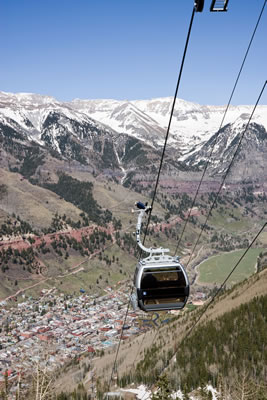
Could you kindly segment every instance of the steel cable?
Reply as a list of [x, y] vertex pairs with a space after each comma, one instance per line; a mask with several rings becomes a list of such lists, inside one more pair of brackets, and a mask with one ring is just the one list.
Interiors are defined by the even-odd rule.
[[[250, 249], [256, 241], [267, 225], [266, 221], [264, 224], [255, 236], [251, 242], [242, 255], [236, 263], [232, 269], [223, 282], [212, 297], [211, 299], [202, 312], [196, 321], [188, 331], [186, 335], [183, 338], [180, 343], [180, 345], [186, 340], [193, 331], [200, 320], [207, 311], [208, 309], [222, 290], [231, 276], [245, 256]], [[160, 376], [161, 376], [163, 372], [167, 369], [171, 361], [175, 356], [179, 350], [175, 350], [173, 354], [169, 360], [168, 365], [162, 369], [159, 375]], [[140, 399], [143, 400], [144, 396], [148, 393], [145, 393], [143, 397]]]
[[212, 145], [211, 150], [205, 165], [198, 187], [193, 200], [192, 205], [188, 214], [181, 234], [175, 251], [175, 256], [180, 246], [180, 244], [183, 236], [188, 222], [191, 216], [192, 209], [194, 208], [199, 191], [201, 186], [213, 153], [219, 134], [224, 122], [227, 113], [238, 82], [244, 66], [247, 57], [255, 35], [263, 13], [267, 0], [265, 0], [256, 24], [254, 29], [246, 51], [233, 88], [230, 96], [221, 122], [218, 130], [215, 136], [214, 144]]
[[193, 254], [205, 228], [207, 224], [207, 222], [216, 203], [227, 176], [229, 173], [231, 169], [235, 159], [238, 153], [245, 134], [250, 124], [252, 118], [259, 102], [266, 85], [267, 81], [265, 81], [257, 100], [251, 113], [250, 117], [242, 134], [240, 138], [237, 146], [230, 163], [224, 175], [219, 188], [207, 215], [205, 221], [199, 234], [196, 242], [192, 250], [188, 261], [186, 266], [187, 268], [192, 258]]
[[[192, 251], [191, 255], [192, 255], [200, 238], [203, 231], [205, 227], [212, 210], [213, 209], [226, 178], [231, 168], [238, 153], [241, 144], [245, 134], [249, 126], [254, 113], [264, 91], [267, 81], [265, 81], [260, 93], [251, 113], [250, 117], [242, 134], [239, 141], [230, 163], [223, 178], [222, 182], [216, 196], [210, 209], [204, 225], [199, 235], [197, 242]], [[188, 333], [182, 340], [181, 343], [190, 335], [195, 327], [199, 321], [203, 316], [209, 307], [213, 302], [215, 298], [220, 292], [225, 285], [228, 280], [239, 264], [257, 239], [266, 226], [267, 222], [266, 222], [254, 238], [243, 254], [233, 268], [219, 288], [214, 295], [211, 300], [205, 308], [196, 322], [191, 328]], [[161, 375], [168, 366], [164, 367], [160, 374]], [[177, 351], [173, 355], [170, 360], [174, 357]], [[190, 257], [188, 262], [187, 267], [191, 259]], [[158, 332], [157, 332], [153, 340], [154, 341]]]
[[[155, 201], [159, 180], [164, 158], [172, 120], [174, 110], [179, 88], [183, 69], [186, 55], [189, 41], [192, 27], [195, 13], [195, 7], [193, 7], [193, 11], [191, 17], [187, 35], [185, 46], [184, 50], [181, 64], [178, 78], [174, 96], [168, 125], [165, 137], [165, 140], [163, 148], [159, 167], [157, 176], [153, 195], [151, 205], [152, 210]], [[122, 337], [122, 334], [121, 334], [116, 354], [112, 370], [110, 380], [109, 379], [108, 391], [110, 388], [117, 361], [118, 355]], [[150, 221], [152, 212], [149, 212], [148, 219], [145, 231], [143, 243], [144, 243], [147, 235], [148, 228]], [[125, 316], [124, 320], [125, 322], [128, 314], [131, 296], [133, 292], [133, 286], [130, 294]], [[139, 259], [141, 258], [142, 250], [140, 250], [140, 255]]]

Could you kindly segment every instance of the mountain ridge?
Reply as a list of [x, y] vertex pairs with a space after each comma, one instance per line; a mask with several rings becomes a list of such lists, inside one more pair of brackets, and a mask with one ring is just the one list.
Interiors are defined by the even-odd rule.
[[[142, 187], [153, 181], [156, 165], [159, 164], [161, 150], [165, 137], [171, 98], [164, 98], [149, 100], [124, 101], [114, 100], [75, 100], [71, 102], [59, 102], [51, 97], [32, 94], [12, 94], [0, 92], [0, 135], [4, 136], [4, 149], [18, 159], [28, 157], [29, 150], [36, 144], [40, 146], [39, 153], [49, 152], [55, 156], [67, 161], [73, 160], [92, 173], [103, 173], [128, 186], [132, 184]], [[224, 174], [237, 146], [240, 137], [249, 119], [252, 106], [234, 106], [230, 107], [224, 124], [218, 133], [219, 122], [224, 113], [224, 108], [219, 106], [203, 106], [177, 99], [177, 101], [166, 151], [164, 167], [167, 175], [163, 180], [168, 180], [170, 176], [177, 180], [183, 171], [201, 171], [205, 163], [209, 162], [209, 177], [215, 177]], [[266, 179], [267, 141], [267, 106], [258, 106], [245, 137], [250, 146], [242, 145], [238, 159], [241, 166], [232, 176], [234, 181], [243, 179], [245, 170], [247, 179], [254, 180], [255, 172], [254, 158], [260, 173], [260, 180]], [[13, 146], [7, 144], [14, 140]], [[187, 174], [188, 180], [193, 179]], [[214, 154], [210, 160], [210, 153]], [[5, 156], [1, 162], [3, 166]], [[13, 158], [12, 163], [17, 164]], [[20, 149], [23, 144], [24, 150]]]
[[[88, 100], [75, 99], [69, 102], [61, 102], [52, 97], [29, 93], [20, 93], [16, 94], [0, 92], [0, 113], [10, 117], [18, 117], [18, 112], [25, 108], [35, 128], [40, 130], [40, 121], [36, 124], [36, 114], [44, 109], [61, 109], [70, 117], [82, 119], [89, 117], [100, 124], [108, 127], [118, 133], [125, 133], [146, 141], [162, 146], [167, 126], [172, 102], [172, 97], [144, 100], [138, 100], [128, 101], [108, 99]], [[169, 144], [180, 146], [183, 153], [206, 140], [218, 130], [226, 107], [218, 106], [200, 105], [177, 98], [170, 133]], [[253, 107], [245, 104], [244, 106], [230, 106], [225, 119], [225, 124], [232, 123], [240, 117], [247, 120]], [[259, 105], [252, 121], [257, 122], [267, 128], [267, 106]], [[13, 111], [8, 113], [7, 108]]]

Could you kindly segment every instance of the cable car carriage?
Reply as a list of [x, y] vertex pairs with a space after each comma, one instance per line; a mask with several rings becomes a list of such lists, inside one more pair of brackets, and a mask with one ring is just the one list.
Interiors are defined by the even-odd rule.
[[185, 305], [189, 296], [189, 283], [188, 278], [183, 266], [179, 261], [179, 257], [175, 256], [174, 257], [164, 254], [170, 251], [169, 249], [157, 248], [147, 248], [141, 243], [140, 234], [143, 215], [151, 211], [151, 208], [138, 201], [136, 204], [139, 213], [136, 228], [136, 239], [139, 246], [143, 251], [149, 253], [148, 257], [140, 260], [136, 267], [134, 278], [135, 291], [132, 296], [132, 304], [135, 309], [138, 307], [144, 311], [150, 311], [173, 310], [182, 309]]

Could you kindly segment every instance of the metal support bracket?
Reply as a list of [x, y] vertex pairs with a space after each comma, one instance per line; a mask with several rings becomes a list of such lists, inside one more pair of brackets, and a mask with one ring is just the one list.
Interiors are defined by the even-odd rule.
[[140, 238], [141, 227], [142, 225], [142, 221], [144, 214], [149, 212], [151, 211], [151, 207], [146, 206], [144, 209], [139, 209], [138, 211], [139, 213], [136, 228], [136, 239], [137, 243], [141, 249], [145, 252], [151, 254], [149, 255], [156, 254], [160, 254], [164, 255], [164, 253], [166, 253], [170, 251], [169, 249], [165, 249], [161, 247], [159, 248], [148, 248], [143, 245]]

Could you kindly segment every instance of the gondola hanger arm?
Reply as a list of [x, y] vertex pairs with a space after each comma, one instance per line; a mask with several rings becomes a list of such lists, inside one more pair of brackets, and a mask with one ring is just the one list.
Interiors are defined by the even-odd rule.
[[165, 249], [161, 247], [157, 248], [148, 248], [144, 246], [140, 238], [141, 227], [142, 225], [142, 220], [145, 214], [149, 213], [152, 209], [151, 206], [144, 205], [144, 204], [140, 202], [136, 202], [135, 204], [137, 208], [137, 209], [132, 211], [137, 212], [139, 213], [137, 221], [136, 230], [136, 239], [137, 243], [142, 250], [143, 251], [150, 254], [150, 255], [155, 254], [161, 254], [163, 255], [171, 250]]

